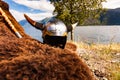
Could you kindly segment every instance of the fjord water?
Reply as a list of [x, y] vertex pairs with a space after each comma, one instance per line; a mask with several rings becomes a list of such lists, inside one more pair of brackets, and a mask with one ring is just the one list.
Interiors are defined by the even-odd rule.
[[[78, 42], [82, 42], [81, 41], [83, 42], [90, 43], [109, 43], [113, 42], [116, 43], [120, 43], [120, 25], [115, 25], [111, 26], [77, 26], [74, 31], [74, 41]], [[36, 39], [42, 42], [42, 38], [41, 31], [37, 29], [34, 29], [36, 28], [30, 26], [30, 25], [26, 27], [27, 26], [23, 25], [25, 26], [24, 29], [27, 34]], [[68, 40], [70, 40], [70, 35], [69, 33]]]
[[120, 26], [116, 25], [118, 26], [112, 25], [114, 26], [80, 26], [75, 28], [74, 33], [74, 40], [78, 42], [82, 41], [88, 43], [112, 43], [110, 42], [119, 43], [120, 41]]

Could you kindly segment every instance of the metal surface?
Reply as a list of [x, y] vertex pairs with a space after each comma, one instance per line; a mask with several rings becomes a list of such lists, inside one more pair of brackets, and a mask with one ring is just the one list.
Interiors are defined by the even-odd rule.
[[64, 23], [58, 21], [57, 23], [53, 23], [47, 26], [45, 27], [47, 27], [47, 31], [52, 35], [50, 36], [66, 36], [67, 30], [67, 29]]

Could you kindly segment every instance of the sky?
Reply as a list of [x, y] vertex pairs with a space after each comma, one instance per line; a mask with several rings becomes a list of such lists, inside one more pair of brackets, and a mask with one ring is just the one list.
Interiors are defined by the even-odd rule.
[[[25, 19], [23, 15], [26, 14], [34, 20], [40, 20], [46, 17], [50, 17], [53, 16], [52, 13], [54, 10], [55, 9], [53, 5], [51, 4], [50, 4], [49, 0], [2, 0], [8, 3], [9, 5], [10, 11], [17, 21], [20, 21]], [[116, 8], [120, 8], [120, 0], [107, 0], [107, 2], [104, 2], [103, 5], [104, 8], [114, 9]]]
[[120, 0], [107, 0], [107, 2], [104, 2], [103, 5], [104, 8], [115, 9], [116, 8], [120, 8]]
[[48, 0], [2, 0], [9, 4], [9, 7], [10, 11], [14, 17], [15, 17], [17, 21], [21, 21], [21, 20], [25, 19], [23, 15], [26, 14], [30, 17], [35, 20], [40, 20], [46, 17], [50, 17], [53, 16], [52, 13], [54, 10], [54, 6], [51, 4], [50, 3]]

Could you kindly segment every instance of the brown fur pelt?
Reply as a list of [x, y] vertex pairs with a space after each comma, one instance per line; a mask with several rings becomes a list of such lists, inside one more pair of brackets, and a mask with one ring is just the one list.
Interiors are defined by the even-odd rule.
[[72, 42], [67, 42], [65, 48], [73, 51], [77, 51], [78, 46], [74, 43]]
[[30, 38], [25, 38], [25, 37], [20, 39], [15, 36], [7, 27], [5, 24], [0, 24], [1, 25], [0, 30], [0, 80], [94, 80], [94, 77], [92, 73], [86, 64], [82, 62], [82, 61], [79, 56], [75, 53], [67, 49], [65, 49], [55, 48], [42, 43], [34, 39]]
[[[65, 49], [55, 48], [42, 43], [30, 37], [17, 38], [12, 31], [11, 32], [8, 26], [10, 26], [3, 21], [0, 21], [0, 80], [95, 80], [95, 79], [92, 72], [88, 67], [74, 51], [69, 51], [71, 50]], [[25, 35], [24, 31], [22, 31], [24, 35]], [[21, 28], [20, 30], [22, 30]]]
[[[91, 72], [87, 66], [87, 65], [84, 64], [78, 56], [74, 53], [68, 52], [70, 51], [64, 50], [64, 51], [60, 49], [53, 49], [48, 47], [47, 49], [49, 49], [43, 54], [34, 54], [24, 55], [20, 55], [16, 57], [11, 60], [2, 60], [0, 63], [0, 79], [3, 80], [7, 79], [8, 80], [24, 80], [22, 79], [27, 78], [27, 80], [94, 80], [94, 78]], [[26, 54], [25, 52], [24, 54]]]
[[[36, 40], [31, 38], [22, 38], [20, 39], [13, 35], [14, 34], [10, 32], [9, 29], [6, 29], [2, 28], [7, 26], [3, 25], [3, 27], [1, 27], [0, 28], [1, 32], [0, 30], [0, 80], [94, 80], [94, 77], [92, 73], [88, 67], [80, 58], [77, 54], [67, 49], [63, 49], [57, 48], [52, 47], [45, 44], [43, 44]], [[2, 30], [3, 29], [5, 30]]]
[[0, 7], [5, 10], [9, 10], [9, 5], [5, 2], [0, 0]]

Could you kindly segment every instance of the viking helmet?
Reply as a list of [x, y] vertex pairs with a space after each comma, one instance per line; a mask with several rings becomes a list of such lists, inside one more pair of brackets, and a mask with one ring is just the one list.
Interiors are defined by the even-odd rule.
[[[47, 35], [54, 36], [66, 36], [67, 34], [67, 28], [65, 24], [61, 21], [53, 17], [51, 19], [50, 17], [48, 21], [48, 18], [46, 24], [42, 24], [45, 26], [46, 30], [45, 30], [47, 34]], [[44, 21], [45, 21], [45, 20], [44, 19]]]
[[41, 29], [39, 30], [43, 31], [43, 35], [47, 35], [45, 34], [52, 36], [66, 36], [68, 32], [72, 31], [74, 28], [74, 26], [75, 28], [78, 23], [73, 24], [69, 26], [66, 26], [63, 22], [58, 19], [57, 19], [54, 17], [46, 18], [38, 22], [37, 22], [33, 20], [25, 14], [24, 15], [26, 19], [30, 24], [38, 29]]

